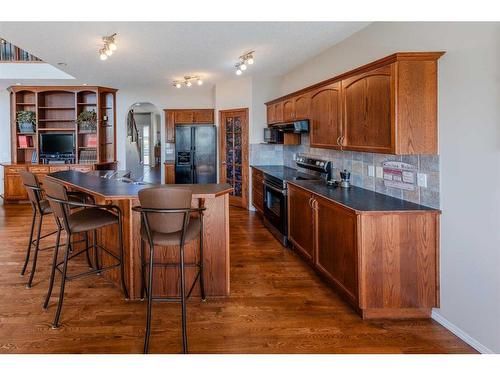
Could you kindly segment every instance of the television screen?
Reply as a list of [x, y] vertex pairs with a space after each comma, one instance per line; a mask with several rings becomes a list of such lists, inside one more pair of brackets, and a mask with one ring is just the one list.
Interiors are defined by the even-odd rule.
[[74, 153], [74, 135], [70, 133], [63, 133], [59, 134], [41, 134], [40, 139], [40, 154]]

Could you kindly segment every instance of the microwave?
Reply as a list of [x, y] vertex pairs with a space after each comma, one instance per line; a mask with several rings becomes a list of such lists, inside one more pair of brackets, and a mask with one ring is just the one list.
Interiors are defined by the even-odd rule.
[[275, 128], [265, 128], [264, 131], [264, 142], [266, 143], [283, 144], [283, 140], [284, 136], [282, 131], [279, 131]]

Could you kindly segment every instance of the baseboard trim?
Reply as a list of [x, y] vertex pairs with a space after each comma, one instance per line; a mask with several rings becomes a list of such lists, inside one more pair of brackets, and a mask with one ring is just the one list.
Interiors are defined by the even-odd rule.
[[482, 354], [495, 354], [492, 350], [483, 345], [458, 327], [449, 321], [437, 312], [438, 311], [433, 310], [431, 316], [433, 320], [434, 320], [457, 336], [478, 351]]

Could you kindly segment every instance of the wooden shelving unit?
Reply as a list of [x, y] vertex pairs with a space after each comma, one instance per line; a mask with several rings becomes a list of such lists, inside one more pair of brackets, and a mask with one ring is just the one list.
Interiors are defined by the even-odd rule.
[[[39, 163], [39, 138], [41, 133], [75, 132], [75, 164], [80, 163], [82, 151], [89, 155], [88, 151], [94, 150], [95, 160], [84, 158], [83, 162], [87, 164], [111, 164], [116, 163], [116, 89], [96, 86], [13, 86], [9, 88], [11, 99], [11, 124], [12, 164], [22, 164]], [[32, 111], [36, 113], [36, 131], [32, 133], [20, 133], [16, 119], [16, 112], [21, 110]], [[97, 112], [97, 130], [93, 131], [79, 129], [77, 122], [78, 115], [85, 110]], [[20, 145], [19, 136], [27, 136], [27, 142], [21, 137], [22, 145]], [[23, 147], [26, 143], [30, 147]]]

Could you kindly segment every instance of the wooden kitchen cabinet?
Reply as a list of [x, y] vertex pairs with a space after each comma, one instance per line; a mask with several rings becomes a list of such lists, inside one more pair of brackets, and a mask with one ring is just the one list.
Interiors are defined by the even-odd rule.
[[[438, 153], [437, 120], [437, 61], [445, 52], [401, 52], [388, 56], [293, 93], [266, 103], [268, 107], [278, 103], [282, 104], [283, 122], [305, 119], [310, 119], [310, 137], [311, 147], [342, 149], [356, 151], [402, 155]], [[274, 116], [269, 123], [275, 122], [276, 112], [273, 108], [268, 114]]]
[[297, 249], [308, 261], [313, 261], [315, 241], [315, 231], [313, 210], [311, 205], [312, 199], [312, 194], [305, 190], [295, 187], [294, 185], [288, 184], [288, 238], [293, 244], [295, 249]]
[[311, 94], [310, 105], [310, 143], [311, 147], [340, 149], [339, 138], [341, 135], [341, 86], [339, 81], [314, 90]]
[[165, 184], [175, 184], [175, 163], [173, 162], [168, 162], [164, 164], [165, 166], [164, 171], [165, 169]]
[[328, 200], [315, 196], [312, 204], [315, 215], [314, 221], [315, 225], [315, 251], [314, 264], [317, 270], [331, 282], [341, 289], [350, 300], [354, 302], [358, 301], [358, 288], [357, 275], [358, 257], [357, 250], [356, 215], [349, 210], [342, 207]]
[[258, 212], [262, 214], [264, 209], [264, 204], [263, 193], [264, 195], [263, 186], [263, 172], [253, 167], [252, 168], [252, 203]]
[[59, 171], [73, 170], [83, 172], [88, 172], [94, 169], [94, 165], [86, 164], [70, 164], [58, 165], [36, 164], [3, 164], [4, 182], [4, 188], [3, 199], [10, 202], [23, 201], [28, 200], [28, 196], [19, 173], [21, 171], [28, 171], [35, 174], [42, 185], [47, 174]]
[[193, 113], [193, 123], [198, 124], [213, 124], [214, 122], [214, 110], [212, 109], [201, 109], [199, 110], [194, 110]]
[[342, 127], [341, 144], [346, 149], [360, 151], [391, 153], [393, 146], [392, 138], [391, 103], [395, 100], [392, 88], [396, 66], [392, 64], [387, 66], [358, 75], [342, 81], [343, 122]]
[[16, 200], [27, 200], [28, 198], [26, 190], [22, 182], [22, 180], [19, 174], [4, 174], [4, 194], [3, 198], [7, 201]]
[[283, 122], [283, 102], [280, 101], [275, 103], [269, 104], [266, 106], [267, 112], [267, 124], [269, 125], [281, 123]]
[[164, 109], [166, 132], [166, 143], [175, 143], [175, 126], [178, 125], [209, 124], [214, 124], [214, 109]]
[[174, 114], [174, 123], [177, 124], [193, 124], [194, 122], [194, 112], [191, 110], [176, 110]]
[[288, 240], [296, 251], [305, 258], [315, 271], [346, 299], [363, 318], [429, 318], [433, 307], [439, 307], [439, 210], [382, 211], [358, 211], [289, 182], [288, 187]]
[[309, 93], [303, 93], [305, 94], [298, 95], [283, 101], [283, 122], [288, 122], [305, 119], [309, 119], [310, 103], [311, 98]]

